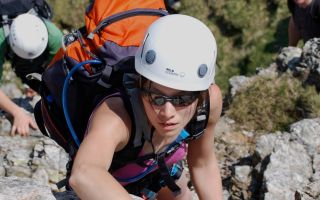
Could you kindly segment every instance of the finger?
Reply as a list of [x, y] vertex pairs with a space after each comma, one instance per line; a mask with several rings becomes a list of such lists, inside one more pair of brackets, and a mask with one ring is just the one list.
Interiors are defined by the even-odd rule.
[[19, 132], [21, 136], [26, 136], [26, 127], [21, 127], [18, 129], [18, 133]]
[[26, 137], [30, 134], [28, 132], [24, 132], [23, 135], [25, 137]]
[[22, 136], [23, 136], [23, 129], [20, 127], [17, 128], [17, 133]]
[[22, 128], [21, 128], [20, 132], [21, 130], [20, 135], [24, 137], [27, 136], [27, 129], [24, 127]]
[[11, 136], [15, 136], [16, 129], [17, 129], [15, 125], [13, 125], [11, 131]]
[[20, 135], [24, 137], [27, 136], [28, 132], [28, 127], [22, 127], [21, 130]]
[[25, 131], [25, 134], [23, 135], [28, 136], [30, 132], [29, 126], [27, 126], [24, 131]]
[[30, 126], [33, 130], [37, 130], [38, 128], [37, 124], [35, 123], [37, 122], [31, 121]]

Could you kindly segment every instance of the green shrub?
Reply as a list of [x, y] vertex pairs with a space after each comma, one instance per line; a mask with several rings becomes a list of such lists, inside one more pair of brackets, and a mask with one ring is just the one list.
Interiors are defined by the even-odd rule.
[[314, 87], [309, 86], [303, 87], [300, 81], [288, 75], [283, 75], [276, 78], [264, 78], [260, 77], [255, 80], [248, 86], [237, 93], [233, 99], [228, 110], [226, 111], [226, 115], [235, 120], [242, 127], [248, 130], [253, 130], [257, 131], [262, 130], [269, 131], [286, 130], [290, 124], [304, 118], [320, 117], [320, 96], [316, 91]]
[[83, 26], [84, 26], [84, 18], [85, 10], [88, 5], [90, 0], [78, 0], [58, 1], [50, 0], [48, 1], [53, 9], [54, 13], [53, 20], [59, 27], [63, 29], [67, 29], [69, 31], [72, 29], [79, 28]]
[[286, 1], [274, 0], [263, 0], [259, 1], [253, 0], [231, 0], [227, 1], [223, 0], [182, 0], [181, 5], [180, 13], [186, 14], [197, 17], [206, 23], [210, 27], [216, 38], [218, 46], [217, 69], [216, 83], [222, 88], [223, 94], [227, 93], [228, 85], [228, 79], [233, 76], [238, 74], [245, 75], [250, 75], [254, 74], [257, 67], [266, 67], [272, 62], [281, 47], [287, 46], [287, 29], [289, 13], [286, 5]]

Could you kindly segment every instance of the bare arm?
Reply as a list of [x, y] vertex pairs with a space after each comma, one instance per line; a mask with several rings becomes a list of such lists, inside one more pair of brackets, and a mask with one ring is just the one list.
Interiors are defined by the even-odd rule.
[[293, 17], [291, 17], [289, 22], [288, 31], [288, 46], [297, 46], [298, 43], [301, 37], [298, 29], [294, 22]]
[[36, 123], [35, 122], [22, 108], [18, 106], [13, 102], [0, 90], [0, 108], [7, 112], [11, 115], [13, 116], [13, 122], [11, 130], [11, 135], [15, 135], [17, 131], [17, 133], [23, 136], [27, 136], [29, 133], [29, 128], [36, 129], [37, 127]]
[[188, 157], [187, 157], [191, 175], [192, 182], [198, 195], [201, 200], [222, 200], [222, 187], [221, 178], [220, 174], [217, 160], [215, 155], [214, 138], [214, 129], [217, 122], [220, 117], [222, 108], [222, 99], [220, 90], [217, 85], [210, 86], [210, 116], [206, 130], [203, 136], [193, 141], [189, 144]]
[[86, 199], [92, 200], [101, 199], [113, 199], [126, 200], [131, 199], [130, 195], [127, 192], [112, 176], [108, 171], [111, 164], [114, 152], [123, 148], [128, 141], [130, 130], [130, 119], [124, 108], [123, 104], [119, 98], [111, 98], [106, 101], [106, 103], [102, 104], [95, 113], [89, 127], [88, 133], [81, 145], [75, 159], [70, 180], [70, 184], [80, 198], [85, 200]]

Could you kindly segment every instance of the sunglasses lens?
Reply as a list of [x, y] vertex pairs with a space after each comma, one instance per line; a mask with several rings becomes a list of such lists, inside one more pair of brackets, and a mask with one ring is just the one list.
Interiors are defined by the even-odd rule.
[[147, 90], [143, 90], [144, 93], [147, 94], [151, 103], [157, 106], [161, 106], [165, 104], [168, 100], [170, 102], [175, 106], [186, 106], [191, 104], [197, 99], [198, 95], [198, 93], [195, 93], [183, 95], [179, 96], [169, 97], [163, 95], [157, 94], [153, 92]]
[[186, 95], [180, 96], [181, 100], [183, 104], [188, 105], [192, 103], [197, 97], [195, 94], [189, 94], [191, 95]]
[[175, 106], [181, 106], [181, 103], [184, 103], [180, 100], [183, 100], [179, 97], [174, 97], [171, 99], [171, 103]]
[[151, 97], [153, 104], [154, 104], [158, 106], [164, 105], [166, 101], [164, 97], [160, 96], [152, 97], [151, 95]]

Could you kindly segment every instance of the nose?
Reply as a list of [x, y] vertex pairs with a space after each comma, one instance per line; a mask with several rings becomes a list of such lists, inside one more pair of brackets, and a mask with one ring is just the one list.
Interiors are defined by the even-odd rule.
[[171, 102], [167, 101], [164, 105], [160, 106], [159, 115], [159, 117], [166, 120], [171, 118], [174, 117], [176, 111], [174, 106], [173, 106]]

